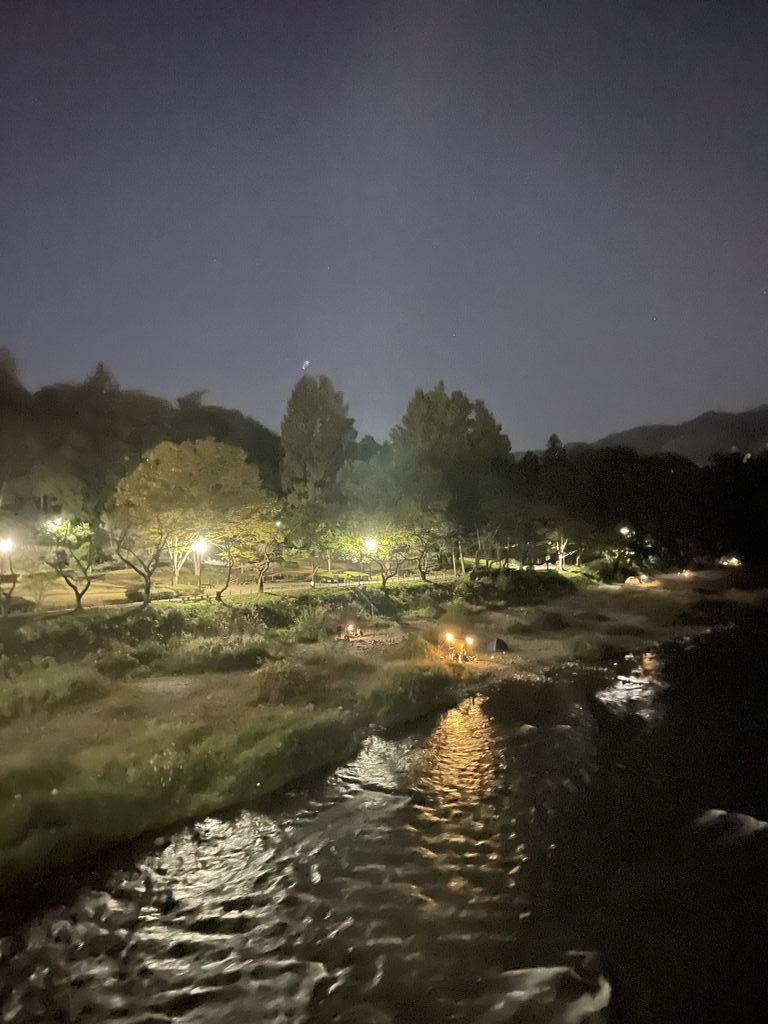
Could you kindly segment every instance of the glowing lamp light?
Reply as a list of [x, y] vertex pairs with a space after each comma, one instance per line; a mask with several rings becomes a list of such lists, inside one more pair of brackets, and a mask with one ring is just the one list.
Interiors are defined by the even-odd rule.
[[275, 525], [278, 529], [282, 527], [282, 521], [281, 519], [277, 519], [276, 521], [275, 519]]
[[465, 641], [467, 645], [471, 647], [474, 643], [474, 637], [470, 636], [467, 636]]
[[737, 567], [741, 565], [741, 562], [739, 558], [735, 556], [729, 557], [723, 557], [720, 561], [720, 565], [726, 567]]
[[7, 554], [11, 552], [14, 546], [13, 541], [9, 538], [0, 538], [0, 550], [3, 554]]
[[374, 538], [370, 537], [364, 541], [364, 545], [365, 549], [368, 553], [373, 553], [377, 550], [378, 546], [377, 542]]
[[625, 537], [629, 537], [632, 532], [631, 528], [627, 526], [622, 526], [619, 530], [620, 534]]
[[204, 538], [200, 538], [194, 542], [193, 546], [193, 550], [198, 554], [204, 554], [208, 549], [208, 542]]
[[347, 631], [351, 633], [355, 633], [355, 626], [353, 623], [349, 623], [347, 627]]
[[454, 637], [453, 633], [449, 632], [446, 632], [445, 637], [445, 641], [450, 644], [454, 641]]
[[64, 521], [63, 516], [57, 516], [52, 520], [54, 527], [58, 527], [62, 526]]

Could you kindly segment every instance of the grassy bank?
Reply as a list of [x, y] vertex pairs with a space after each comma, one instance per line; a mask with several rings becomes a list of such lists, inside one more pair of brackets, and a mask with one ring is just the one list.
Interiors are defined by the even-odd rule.
[[[455, 584], [414, 584], [382, 592], [338, 592], [253, 601], [243, 606], [189, 605], [10, 620], [0, 624], [0, 890], [125, 839], [253, 800], [319, 768], [347, 759], [369, 730], [390, 728], [454, 704], [466, 686], [466, 673], [478, 669], [486, 677], [541, 679], [546, 669], [563, 660], [618, 657], [626, 651], [714, 621], [719, 622], [764, 599], [759, 592], [738, 591], [726, 575], [693, 581], [670, 579], [660, 589], [578, 586], [553, 574], [517, 574]], [[501, 660], [482, 659], [468, 670], [435, 659], [435, 644], [448, 628], [472, 631], [481, 649], [488, 638], [503, 637], [511, 649]], [[338, 625], [354, 618], [376, 639], [366, 646], [330, 641]]]
[[457, 672], [428, 662], [386, 662], [319, 650], [301, 658], [272, 660], [256, 671], [147, 680], [127, 679], [95, 697], [19, 717], [0, 732], [0, 890], [68, 863], [119, 841], [184, 820], [257, 799], [314, 770], [347, 759], [368, 731], [403, 723], [455, 703], [458, 693]]
[[103, 697], [123, 680], [157, 676], [256, 669], [267, 662], [285, 657], [299, 644], [313, 643], [334, 637], [340, 624], [353, 620], [368, 629], [439, 618], [454, 606], [504, 609], [511, 604], [532, 605], [573, 591], [573, 584], [556, 574], [515, 573], [484, 579], [431, 584], [414, 583], [388, 589], [386, 593], [374, 589], [309, 592], [293, 597], [254, 596], [243, 604], [154, 604], [147, 608], [107, 609], [53, 616], [21, 616], [0, 620], [0, 724], [39, 709], [50, 710]]

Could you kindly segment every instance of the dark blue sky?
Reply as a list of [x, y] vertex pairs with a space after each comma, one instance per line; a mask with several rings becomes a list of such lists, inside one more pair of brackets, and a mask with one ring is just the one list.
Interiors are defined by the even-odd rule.
[[677, 421], [712, 407], [735, 410], [768, 401], [768, 5], [762, 0], [466, 0], [377, 0], [274, 2], [219, 0], [0, 0], [0, 342], [15, 351], [27, 384], [82, 377], [102, 358], [124, 384], [174, 397], [198, 387], [276, 427], [304, 358], [344, 389], [361, 431], [382, 436], [400, 416], [413, 389], [439, 379], [486, 400], [518, 448], [542, 445], [553, 430], [567, 440], [588, 439], [642, 422]]

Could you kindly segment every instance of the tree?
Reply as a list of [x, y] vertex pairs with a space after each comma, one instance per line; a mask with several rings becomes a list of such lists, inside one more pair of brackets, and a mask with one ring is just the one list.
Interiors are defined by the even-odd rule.
[[342, 394], [334, 389], [331, 381], [327, 376], [313, 377], [305, 374], [297, 383], [289, 399], [281, 430], [283, 449], [282, 482], [287, 492], [302, 495], [314, 490], [327, 501], [334, 498], [339, 470], [354, 453], [357, 433]]
[[257, 421], [236, 410], [220, 407], [205, 400], [205, 391], [197, 391], [178, 398], [178, 409], [172, 419], [170, 438], [178, 443], [185, 441], [209, 438], [241, 448], [246, 454], [247, 461], [258, 468], [265, 485], [271, 489], [278, 489], [281, 453], [280, 439], [275, 433]]
[[243, 450], [207, 439], [178, 444], [163, 442], [150, 451], [138, 466], [119, 483], [115, 500], [116, 508], [122, 510], [124, 520], [134, 523], [134, 530], [156, 539], [161, 534], [172, 566], [174, 586], [178, 582], [180, 572], [191, 552], [194, 541], [217, 529], [231, 517], [232, 510], [262, 504], [263, 488], [257, 468], [247, 464]]
[[451, 529], [450, 525], [442, 512], [436, 510], [432, 512], [419, 513], [412, 518], [406, 526], [406, 530], [410, 538], [410, 548], [416, 560], [416, 565], [422, 581], [427, 582], [429, 572], [436, 567], [435, 560], [445, 549], [451, 537]]
[[410, 536], [407, 530], [395, 524], [379, 522], [375, 523], [370, 522], [350, 527], [340, 538], [340, 549], [350, 560], [362, 565], [374, 566], [381, 581], [381, 588], [385, 591], [389, 580], [402, 573], [408, 561], [413, 559]]
[[477, 524], [479, 513], [479, 494], [481, 481], [489, 474], [499, 471], [510, 458], [510, 442], [482, 401], [472, 401], [461, 391], [447, 392], [441, 382], [429, 392], [419, 389], [412, 398], [400, 424], [392, 430], [392, 443], [396, 458], [439, 473], [448, 498], [448, 513], [456, 525], [463, 530], [473, 529]]
[[420, 575], [425, 582], [436, 554], [444, 547], [452, 530], [446, 515], [447, 499], [440, 472], [420, 464], [407, 452], [397, 450], [388, 444], [366, 462], [358, 461], [347, 464], [341, 475], [341, 490], [347, 501], [347, 509], [352, 521], [367, 523], [386, 523], [388, 530], [398, 530], [407, 540], [408, 557], [415, 558]]
[[219, 548], [227, 566], [227, 573], [224, 585], [216, 594], [216, 599], [221, 601], [230, 584], [232, 569], [237, 565], [255, 568], [259, 592], [263, 593], [265, 580], [270, 567], [278, 558], [284, 537], [281, 520], [277, 519], [278, 506], [276, 500], [265, 492], [258, 504], [233, 508], [218, 528], [211, 535]]
[[544, 456], [545, 461], [553, 461], [558, 459], [565, 455], [566, 450], [558, 435], [553, 433], [548, 440]]
[[340, 532], [340, 509], [338, 504], [327, 501], [318, 489], [312, 486], [302, 493], [293, 492], [288, 495], [282, 512], [288, 544], [298, 556], [309, 560], [311, 573], [310, 582], [314, 587], [318, 572], [323, 561], [327, 559], [330, 572], [331, 552], [336, 548]]
[[7, 348], [0, 348], [0, 508], [9, 503], [16, 489], [15, 484], [30, 468], [36, 424], [31, 414], [31, 397], [19, 380], [15, 360]]
[[[55, 482], [63, 477], [76, 479], [81, 496], [83, 517], [95, 527], [99, 524], [112, 498], [117, 483], [140, 459], [143, 453], [169, 435], [172, 407], [169, 402], [138, 391], [122, 391], [111, 373], [100, 363], [83, 383], [46, 386], [34, 394], [32, 401], [32, 413], [37, 429], [38, 451], [34, 460], [48, 467], [47, 479]], [[37, 495], [43, 508], [56, 506], [56, 495]]]
[[90, 523], [84, 522], [76, 523], [60, 517], [45, 525], [43, 534], [53, 542], [53, 552], [44, 562], [62, 579], [75, 595], [75, 611], [81, 611], [83, 599], [94, 579], [93, 571], [96, 549], [96, 534]]
[[155, 574], [160, 565], [162, 555], [166, 542], [166, 536], [162, 523], [158, 520], [151, 517], [141, 519], [138, 512], [127, 503], [117, 505], [111, 518], [112, 538], [116, 553], [122, 562], [136, 573], [142, 581], [143, 601], [144, 606], [150, 604], [152, 583]]

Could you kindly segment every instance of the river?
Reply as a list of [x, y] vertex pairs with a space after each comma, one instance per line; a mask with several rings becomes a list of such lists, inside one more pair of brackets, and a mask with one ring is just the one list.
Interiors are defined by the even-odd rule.
[[319, 1024], [409, 1024], [611, 1021], [644, 1024], [758, 1020], [766, 997], [766, 846], [759, 820], [702, 813], [716, 806], [744, 815], [765, 815], [765, 780], [759, 773], [765, 710], [753, 715], [741, 689], [736, 710], [724, 715], [723, 689], [734, 687], [729, 672], [753, 673], [743, 692], [751, 695], [757, 686], [759, 659], [742, 656], [747, 645], [765, 642], [735, 631], [622, 663], [610, 670], [562, 669], [542, 686], [512, 683], [398, 735], [369, 738], [355, 760], [258, 808], [202, 820], [162, 840], [124, 848], [94, 868], [72, 876], [0, 941], [0, 1002], [3, 1021], [247, 1024], [310, 1021]]

